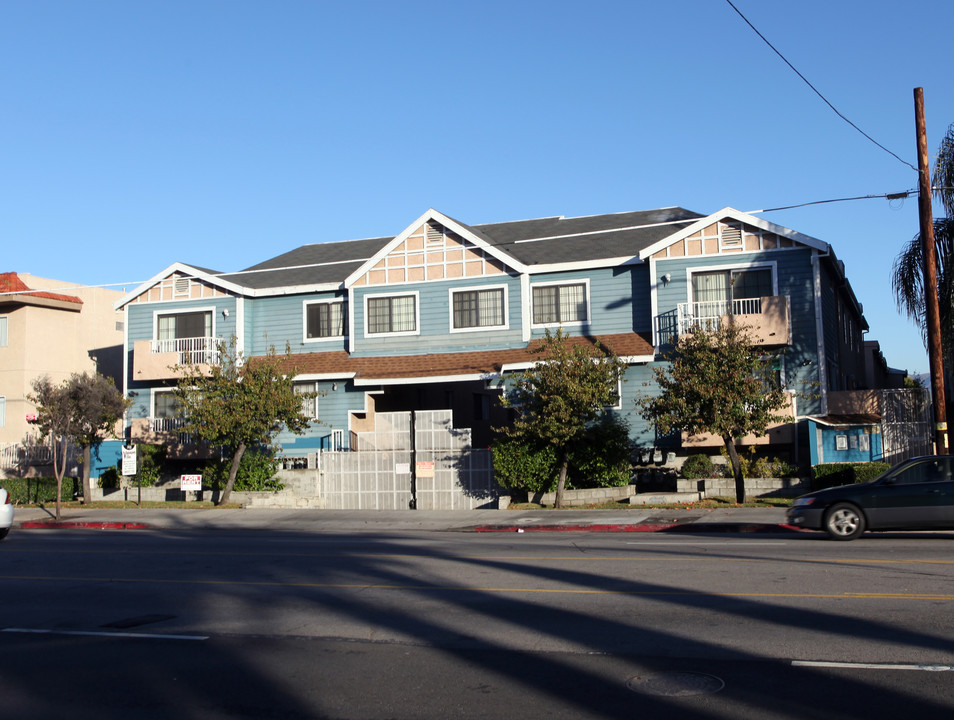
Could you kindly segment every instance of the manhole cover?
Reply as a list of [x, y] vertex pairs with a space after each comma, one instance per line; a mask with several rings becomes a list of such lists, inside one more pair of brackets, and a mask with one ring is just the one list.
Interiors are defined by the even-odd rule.
[[634, 676], [627, 680], [626, 685], [632, 691], [642, 694], [660, 696], [689, 696], [716, 693], [724, 687], [724, 682], [719, 678], [708, 674], [689, 672], [672, 672], [666, 673]]

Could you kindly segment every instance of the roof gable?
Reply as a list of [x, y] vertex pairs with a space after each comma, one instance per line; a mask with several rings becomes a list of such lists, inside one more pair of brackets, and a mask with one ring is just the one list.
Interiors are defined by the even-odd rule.
[[822, 241], [727, 206], [726, 208], [702, 218], [640, 251], [638, 256], [642, 259], [735, 253], [803, 246], [822, 251], [829, 251], [829, 245]]
[[485, 235], [431, 208], [398, 235], [389, 241], [345, 279], [345, 287], [406, 283], [448, 279], [471, 278], [506, 274], [510, 269], [521, 271], [525, 269], [509, 255], [495, 247]]
[[168, 302], [204, 298], [243, 293], [243, 288], [232, 282], [225, 280], [222, 275], [214, 271], [180, 263], [174, 263], [124, 296], [114, 304], [118, 310], [133, 302]]

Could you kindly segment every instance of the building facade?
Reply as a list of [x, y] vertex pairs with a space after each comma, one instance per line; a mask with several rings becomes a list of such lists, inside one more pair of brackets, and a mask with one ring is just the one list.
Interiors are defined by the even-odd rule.
[[82, 287], [72, 283], [36, 277], [28, 274], [0, 273], [0, 444], [20, 443], [36, 436], [35, 427], [28, 422], [37, 409], [27, 400], [34, 380], [45, 375], [57, 384], [75, 373], [101, 373], [113, 378], [118, 387], [122, 388], [123, 314], [113, 306], [124, 293], [101, 288]]
[[280, 435], [283, 454], [300, 458], [321, 449], [355, 449], [354, 435], [372, 426], [376, 413], [418, 410], [451, 410], [455, 427], [471, 429], [474, 446], [485, 447], [508, 417], [497, 402], [509, 372], [530, 366], [534, 357], [527, 352], [550, 330], [561, 328], [576, 342], [601, 342], [629, 365], [615, 411], [629, 423], [633, 444], [649, 457], [717, 442], [704, 438], [662, 437], [636, 413], [636, 399], [653, 391], [652, 369], [663, 362], [681, 333], [730, 321], [746, 323], [758, 344], [774, 355], [778, 381], [792, 390], [789, 422], [750, 442], [775, 444], [781, 451], [798, 455], [797, 425], [809, 416], [827, 413], [827, 392], [862, 387], [864, 376], [863, 334], [868, 324], [830, 244], [730, 208], [706, 215], [676, 207], [578, 218], [556, 217], [470, 226], [431, 209], [393, 237], [315, 244], [297, 248], [242, 271], [222, 273], [181, 263], [172, 264], [115, 304], [125, 315], [125, 391], [134, 403], [127, 415], [127, 435], [137, 442], [176, 443], [176, 411], [172, 397], [175, 364], [215, 362], [219, 344], [231, 339], [245, 358], [290, 349], [296, 381], [303, 390], [321, 393], [302, 410], [316, 419], [306, 436]]

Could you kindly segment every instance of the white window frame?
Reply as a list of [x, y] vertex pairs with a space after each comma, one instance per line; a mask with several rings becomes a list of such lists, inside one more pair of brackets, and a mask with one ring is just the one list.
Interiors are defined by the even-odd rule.
[[715, 272], [729, 272], [731, 277], [731, 272], [770, 269], [772, 274], [772, 288], [773, 296], [778, 296], [778, 281], [777, 262], [772, 261], [764, 262], [740, 263], [730, 263], [719, 265], [711, 265], [686, 268], [686, 284], [687, 303], [695, 302], [693, 298], [693, 275]]
[[0, 396], [0, 428], [5, 427], [6, 405], [6, 396]]
[[0, 315], [0, 347], [6, 347], [9, 343], [9, 315]]
[[[301, 388], [303, 392], [312, 392], [317, 393], [319, 388], [317, 381], [311, 380], [293, 380], [293, 392], [295, 388]], [[316, 394], [314, 398], [308, 400], [313, 403], [311, 413], [305, 413], [303, 408], [301, 415], [313, 421], [319, 418], [319, 396]]]
[[[449, 313], [448, 324], [450, 333], [461, 333], [495, 331], [505, 330], [509, 329], [509, 299], [508, 286], [504, 284], [484, 285], [448, 288], [448, 303]], [[459, 293], [488, 291], [503, 290], [502, 307], [502, 324], [498, 325], [458, 328], [454, 327], [454, 296]]]
[[153, 388], [150, 398], [150, 412], [149, 419], [155, 421], [153, 420], [159, 419], [156, 414], [156, 400], [159, 395], [166, 394], [170, 394], [174, 392], [172, 388]]
[[[364, 316], [363, 321], [365, 338], [395, 337], [398, 336], [417, 336], [421, 334], [420, 311], [420, 295], [419, 291], [370, 294], [365, 295], [363, 299], [364, 309]], [[382, 332], [370, 333], [369, 328], [370, 320], [369, 307], [371, 299], [396, 298], [402, 297], [414, 297], [415, 330], [409, 331], [387, 332]]]
[[[590, 323], [592, 316], [590, 282], [590, 278], [581, 278], [572, 280], [550, 281], [530, 283], [530, 292], [529, 299], [531, 328], [538, 328], [580, 327]], [[563, 323], [559, 322], [547, 323], [533, 323], [534, 310], [533, 306], [535, 289], [549, 287], [569, 287], [583, 284], [585, 295], [585, 307], [586, 317], [582, 320]]]
[[158, 321], [161, 316], [165, 316], [185, 314], [202, 313], [208, 312], [211, 313], [211, 335], [207, 337], [216, 337], [216, 327], [218, 308], [215, 306], [202, 306], [200, 307], [181, 307], [176, 309], [154, 310], [153, 317], [153, 323], [152, 340], [159, 340]]
[[346, 314], [343, 315], [344, 319], [342, 326], [342, 334], [338, 335], [322, 337], [308, 337], [308, 310], [310, 306], [317, 305], [325, 305], [340, 304], [342, 313], [347, 313], [347, 302], [342, 298], [335, 298], [333, 299], [309, 300], [303, 302], [302, 329], [302, 333], [303, 343], [315, 343], [341, 341], [347, 337], [348, 318]]

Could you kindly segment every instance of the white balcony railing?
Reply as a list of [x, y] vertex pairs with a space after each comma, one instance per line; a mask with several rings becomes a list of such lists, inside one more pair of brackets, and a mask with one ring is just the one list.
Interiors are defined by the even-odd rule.
[[151, 349], [153, 354], [164, 353], [178, 353], [178, 364], [182, 365], [189, 364], [214, 364], [218, 363], [219, 339], [212, 337], [198, 337], [194, 338], [187, 338], [156, 340], [152, 341]]
[[679, 303], [677, 307], [677, 331], [679, 335], [685, 334], [694, 329], [715, 330], [720, 327], [720, 319], [725, 316], [732, 315], [750, 315], [762, 313], [762, 298], [749, 298], [749, 299]]

